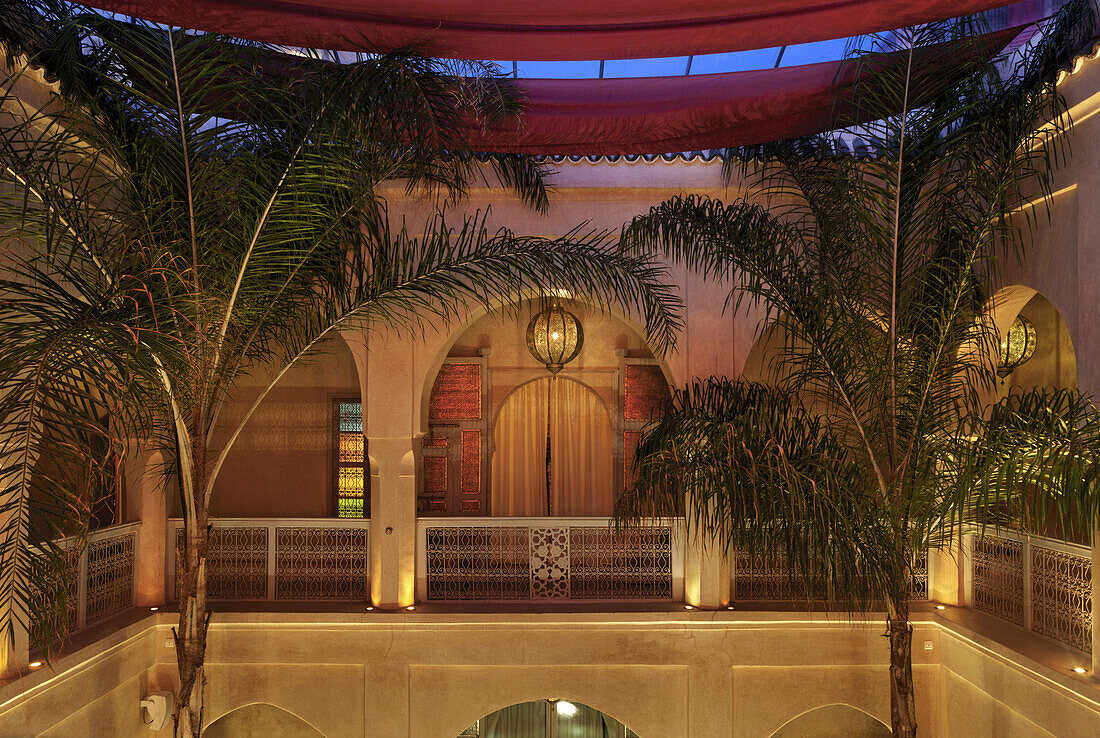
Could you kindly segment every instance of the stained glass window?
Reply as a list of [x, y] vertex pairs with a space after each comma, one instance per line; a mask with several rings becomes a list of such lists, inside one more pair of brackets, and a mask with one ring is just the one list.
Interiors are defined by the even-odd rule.
[[334, 492], [336, 516], [342, 518], [360, 518], [369, 517], [369, 498], [366, 494], [367, 489], [361, 400], [337, 400], [334, 404]]

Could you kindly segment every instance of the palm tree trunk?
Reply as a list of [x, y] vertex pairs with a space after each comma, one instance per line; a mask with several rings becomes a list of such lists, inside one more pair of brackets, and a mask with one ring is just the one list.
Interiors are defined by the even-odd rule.
[[899, 603], [891, 602], [887, 621], [890, 649], [891, 721], [894, 738], [913, 738], [917, 733], [911, 651], [913, 630], [908, 618], [909, 612], [908, 600]]
[[205, 570], [209, 534], [205, 506], [203, 505], [194, 520], [184, 518], [184, 542], [177, 551], [179, 566], [177, 597], [179, 604], [179, 620], [175, 635], [175, 642], [180, 684], [176, 707], [176, 738], [197, 738], [201, 732], [203, 716], [203, 695], [205, 683], [204, 663], [209, 616], [206, 606]]
[[180, 446], [189, 445], [188, 453], [180, 457], [180, 478], [183, 495], [184, 540], [177, 550], [178, 569], [177, 584], [177, 600], [179, 604], [179, 618], [175, 641], [180, 687], [174, 716], [176, 738], [198, 738], [202, 731], [204, 703], [206, 643], [210, 614], [207, 608], [206, 569], [209, 539], [208, 509], [205, 491], [207, 481], [205, 443], [201, 434], [195, 433]]

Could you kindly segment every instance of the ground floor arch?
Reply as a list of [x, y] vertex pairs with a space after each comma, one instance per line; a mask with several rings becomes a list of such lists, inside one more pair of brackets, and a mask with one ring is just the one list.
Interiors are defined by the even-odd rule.
[[518, 703], [497, 710], [481, 718], [459, 734], [459, 738], [637, 738], [637, 734], [611, 716], [584, 704], [563, 699], [550, 698]]
[[203, 731], [204, 738], [269, 738], [276, 735], [282, 738], [324, 738], [324, 734], [291, 712], [267, 703], [253, 703], [233, 710], [214, 721]]

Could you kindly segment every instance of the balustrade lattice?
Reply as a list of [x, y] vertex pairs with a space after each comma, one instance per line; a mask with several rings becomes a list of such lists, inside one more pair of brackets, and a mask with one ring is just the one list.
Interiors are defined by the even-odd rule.
[[916, 600], [928, 600], [929, 585], [928, 550], [922, 550], [914, 553], [912, 558], [911, 575], [911, 599]]
[[429, 600], [483, 600], [672, 599], [672, 531], [665, 526], [616, 533], [605, 526], [463, 526], [428, 526], [425, 531], [426, 559], [426, 595]]
[[972, 556], [973, 602], [975, 608], [1020, 625], [1024, 625], [1023, 595], [1024, 589], [1024, 571], [1023, 546], [1021, 542], [989, 535], [974, 538]]
[[1084, 651], [1092, 652], [1092, 633], [1091, 562], [1089, 558], [1074, 555], [1035, 545], [1030, 546], [1031, 560], [1030, 582], [1031, 594], [1032, 630]]
[[427, 596], [429, 600], [491, 600], [524, 599], [530, 596], [530, 535], [527, 527], [471, 527], [435, 527], [427, 529]]
[[366, 529], [342, 528], [278, 527], [276, 531], [275, 599], [346, 600], [365, 600], [368, 594], [369, 556]]
[[638, 529], [617, 532], [604, 528], [570, 528], [570, 590], [573, 599], [670, 599], [672, 595], [672, 574], [671, 570], [672, 550], [671, 531], [667, 528]]
[[55, 639], [62, 638], [87, 626], [104, 620], [133, 606], [137, 544], [138, 523], [129, 523], [93, 531], [82, 545], [75, 539], [60, 539], [53, 543], [65, 561], [61, 573], [54, 567], [39, 567], [29, 577], [29, 603], [36, 614], [29, 626], [29, 635], [33, 647], [45, 647], [47, 633]]
[[[366, 600], [369, 595], [369, 520], [336, 519], [327, 521], [271, 519], [267, 520], [216, 520], [210, 533], [207, 560], [207, 589], [210, 600]], [[177, 548], [183, 544], [183, 530], [176, 521]], [[178, 581], [178, 560], [174, 569]]]
[[88, 544], [87, 573], [87, 600], [86, 623], [91, 624], [129, 608], [133, 604], [134, 570], [136, 533], [128, 532], [120, 535], [94, 540]]

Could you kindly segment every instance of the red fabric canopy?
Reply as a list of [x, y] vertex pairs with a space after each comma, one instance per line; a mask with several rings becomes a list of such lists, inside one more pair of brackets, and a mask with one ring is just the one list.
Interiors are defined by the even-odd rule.
[[90, 0], [93, 7], [168, 24], [291, 46], [346, 50], [369, 48], [387, 50], [419, 43], [427, 55], [452, 58], [508, 60], [577, 60], [646, 58], [735, 51], [809, 42], [876, 32], [973, 13], [1010, 4], [1007, 0], [310, 0]]
[[[835, 126], [838, 114], [848, 113], [843, 106], [847, 91], [857, 82], [854, 65], [843, 66], [843, 61], [800, 66], [709, 75], [616, 79], [564, 80], [518, 80], [518, 85], [527, 98], [522, 125], [501, 126], [472, 134], [472, 150], [506, 153], [596, 155], [670, 153], [754, 144], [816, 133]], [[954, 64], [945, 69], [942, 58], [952, 59], [951, 54], [928, 54], [928, 60], [940, 59], [940, 63], [919, 63], [916, 73], [928, 78], [938, 76], [949, 82]], [[982, 53], [995, 54], [1017, 35], [1020, 29], [1009, 29], [988, 35], [980, 46]], [[901, 61], [901, 56], [885, 55], [882, 64]]]

